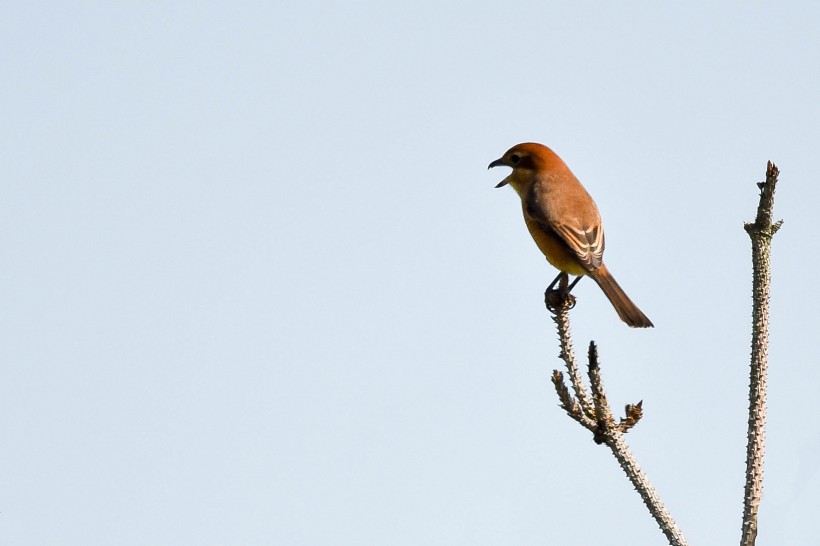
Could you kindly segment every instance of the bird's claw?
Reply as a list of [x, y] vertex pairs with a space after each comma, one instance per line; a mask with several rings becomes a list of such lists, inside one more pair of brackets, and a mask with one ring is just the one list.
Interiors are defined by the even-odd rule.
[[572, 309], [576, 303], [576, 299], [568, 290], [559, 288], [558, 289], [548, 288], [545, 293], [545, 302], [548, 308], [552, 310], [557, 310], [565, 307], [568, 309]]

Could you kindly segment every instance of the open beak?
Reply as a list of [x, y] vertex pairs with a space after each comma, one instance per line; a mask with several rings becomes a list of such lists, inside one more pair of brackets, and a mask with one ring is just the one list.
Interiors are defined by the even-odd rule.
[[[505, 166], [505, 164], [502, 159], [498, 159], [488, 164], [488, 169], [489, 169], [500, 166]], [[506, 177], [505, 179], [498, 183], [495, 187], [495, 188], [499, 188], [504, 186], [508, 183], [508, 179]]]

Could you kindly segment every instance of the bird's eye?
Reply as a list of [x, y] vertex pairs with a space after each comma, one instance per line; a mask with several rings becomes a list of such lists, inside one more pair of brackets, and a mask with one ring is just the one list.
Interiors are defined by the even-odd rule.
[[517, 154], [512, 154], [510, 157], [511, 162], [517, 164], [520, 160], [520, 156]]

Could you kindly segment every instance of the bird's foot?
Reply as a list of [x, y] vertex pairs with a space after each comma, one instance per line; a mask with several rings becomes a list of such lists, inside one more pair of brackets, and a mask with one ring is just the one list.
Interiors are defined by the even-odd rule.
[[554, 312], [564, 308], [571, 309], [576, 305], [576, 298], [570, 293], [566, 286], [558, 288], [548, 288], [545, 292], [545, 303], [549, 310], [554, 311]]
[[545, 292], [545, 302], [547, 307], [552, 311], [557, 311], [563, 308], [571, 309], [575, 306], [576, 298], [569, 293], [581, 277], [577, 278], [573, 283], [569, 284], [569, 277], [566, 273], [562, 272], [550, 283]]

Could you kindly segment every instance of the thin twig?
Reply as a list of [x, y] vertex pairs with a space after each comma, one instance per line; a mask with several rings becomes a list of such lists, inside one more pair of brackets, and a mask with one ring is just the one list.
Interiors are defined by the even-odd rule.
[[618, 427], [621, 432], [626, 433], [638, 423], [643, 416], [642, 403], [640, 400], [637, 404], [626, 404], [625, 411], [626, 416], [620, 420]]
[[584, 413], [579, 404], [572, 396], [564, 381], [563, 375], [560, 371], [554, 370], [552, 380], [561, 403], [561, 407], [566, 411], [568, 415], [590, 431], [594, 431], [595, 427], [595, 422]]
[[557, 299], [554, 292], [548, 291], [545, 295], [545, 300], [547, 307], [553, 314], [553, 321], [556, 323], [561, 351], [559, 357], [564, 361], [570, 381], [576, 397], [585, 415], [591, 419], [595, 419], [594, 407], [583, 381], [575, 356], [572, 344], [570, 332], [569, 311], [574, 304], [575, 298], [570, 295]]
[[588, 353], [588, 375], [589, 375], [595, 412], [597, 428], [594, 437], [594, 441], [598, 444], [604, 443], [604, 436], [607, 430], [614, 427], [614, 421], [605, 393], [598, 363], [598, 357], [597, 348], [594, 342], [590, 342]]

